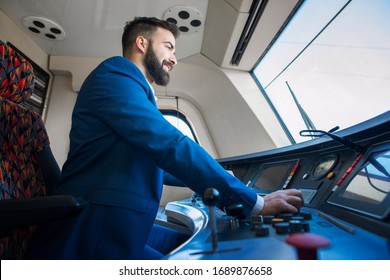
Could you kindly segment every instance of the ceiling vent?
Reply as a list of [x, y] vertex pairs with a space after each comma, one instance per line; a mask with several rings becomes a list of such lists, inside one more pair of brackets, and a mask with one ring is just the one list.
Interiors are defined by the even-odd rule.
[[202, 29], [204, 24], [204, 20], [200, 12], [193, 8], [186, 6], [176, 6], [167, 10], [164, 14], [163, 19], [175, 23], [178, 27], [182, 35], [183, 34], [192, 34], [198, 32]]
[[243, 31], [240, 38], [235, 50], [232, 58], [231, 63], [238, 66], [241, 59], [244, 53], [246, 48], [248, 45], [256, 27], [265, 8], [269, 0], [254, 0], [250, 9], [248, 18]]
[[64, 31], [62, 27], [55, 22], [49, 19], [42, 17], [32, 16], [28, 16], [23, 19], [23, 24], [29, 31], [38, 36], [45, 39], [58, 41], [60, 40], [64, 40], [66, 36]]

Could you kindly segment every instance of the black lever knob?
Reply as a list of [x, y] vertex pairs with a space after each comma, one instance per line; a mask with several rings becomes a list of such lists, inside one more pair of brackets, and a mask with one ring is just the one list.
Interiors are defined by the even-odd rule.
[[225, 211], [228, 216], [237, 217], [241, 216], [243, 212], [243, 205], [241, 204], [234, 204], [227, 207], [225, 207]]
[[220, 196], [218, 190], [214, 188], [209, 188], [204, 192], [203, 199], [203, 203], [208, 206], [215, 206], [218, 204]]
[[209, 222], [211, 234], [212, 244], [212, 252], [216, 252], [217, 251], [218, 243], [217, 231], [216, 222], [215, 211], [215, 207], [218, 203], [219, 199], [219, 191], [213, 188], [207, 188], [203, 196], [203, 203], [208, 206], [209, 210], [210, 221]]
[[241, 204], [234, 204], [224, 208], [227, 215], [232, 217], [231, 222], [231, 229], [234, 230], [238, 229], [239, 227], [239, 216], [241, 216], [243, 212], [243, 205]]

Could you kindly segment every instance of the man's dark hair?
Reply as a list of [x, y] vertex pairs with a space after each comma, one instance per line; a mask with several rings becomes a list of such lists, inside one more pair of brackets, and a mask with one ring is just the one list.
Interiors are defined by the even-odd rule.
[[125, 51], [135, 40], [140, 35], [150, 40], [153, 34], [157, 29], [158, 27], [163, 28], [169, 30], [176, 39], [179, 34], [178, 26], [172, 22], [158, 19], [154, 17], [135, 17], [134, 20], [127, 22], [122, 36], [122, 49], [124, 54]]

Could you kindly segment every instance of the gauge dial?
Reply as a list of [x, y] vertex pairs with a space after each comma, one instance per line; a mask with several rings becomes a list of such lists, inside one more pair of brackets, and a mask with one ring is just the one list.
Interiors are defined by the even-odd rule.
[[318, 179], [323, 177], [329, 173], [333, 169], [337, 162], [337, 156], [335, 155], [330, 155], [320, 160], [317, 164], [313, 170], [313, 175], [314, 179]]

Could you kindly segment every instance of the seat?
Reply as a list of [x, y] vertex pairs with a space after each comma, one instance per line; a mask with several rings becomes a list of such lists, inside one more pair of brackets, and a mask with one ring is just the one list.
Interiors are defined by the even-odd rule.
[[78, 209], [83, 205], [82, 201], [70, 196], [47, 196], [47, 194], [60, 178], [60, 169], [51, 151], [49, 138], [42, 119], [38, 114], [21, 106], [32, 94], [34, 86], [34, 76], [31, 64], [24, 57], [0, 40], [0, 95], [1, 99], [0, 110], [0, 223], [0, 259], [21, 259], [27, 247], [29, 240], [34, 232], [36, 224], [68, 217], [76, 214]]

